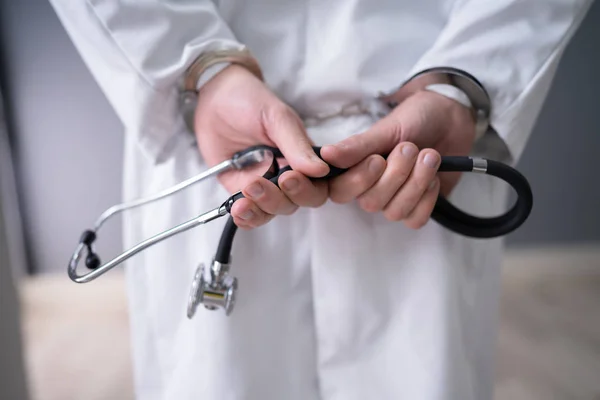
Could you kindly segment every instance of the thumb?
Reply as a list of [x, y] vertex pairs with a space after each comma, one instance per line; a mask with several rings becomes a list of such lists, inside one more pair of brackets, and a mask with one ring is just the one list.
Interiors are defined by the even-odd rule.
[[286, 160], [293, 169], [307, 176], [314, 177], [321, 177], [326, 175], [329, 171], [329, 167], [322, 159], [317, 156], [312, 147], [312, 144], [307, 134], [299, 117], [288, 107], [284, 104], [280, 103], [275, 103], [275, 105], [264, 109], [262, 115], [263, 124], [266, 130], [266, 134], [277, 146], [281, 150]]
[[335, 144], [323, 146], [321, 150], [321, 154], [326, 161], [340, 168], [349, 168], [357, 164], [370, 155], [374, 154], [378, 154], [386, 157], [400, 141], [400, 126], [390, 114], [376, 123], [367, 131], [349, 137]]

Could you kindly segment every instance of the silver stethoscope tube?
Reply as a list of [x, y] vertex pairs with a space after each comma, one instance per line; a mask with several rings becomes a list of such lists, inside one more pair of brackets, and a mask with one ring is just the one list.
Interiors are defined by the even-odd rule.
[[69, 263], [68, 274], [71, 279], [77, 283], [86, 283], [91, 281], [147, 248], [173, 236], [186, 231], [200, 225], [204, 224], [227, 214], [227, 210], [224, 206], [220, 206], [197, 217], [162, 232], [139, 243], [103, 265], [84, 275], [78, 275], [76, 269], [80, 259], [82, 250], [86, 247], [84, 243], [79, 244]]
[[153, 202], [171, 195], [192, 185], [206, 179], [235, 168], [233, 160], [227, 160], [199, 174], [180, 183], [155, 194], [154, 195], [113, 206], [103, 212], [96, 222], [94, 227], [94, 231], [98, 231], [103, 224], [111, 217], [123, 211], [135, 208]]
[[92, 256], [99, 260], [93, 250], [93, 243], [96, 238], [96, 234], [105, 222], [116, 214], [160, 200], [201, 181], [231, 170], [240, 170], [264, 161], [268, 153], [263, 149], [256, 149], [220, 163], [195, 176], [151, 196], [120, 204], [111, 207], [102, 213], [95, 223], [94, 229], [84, 232], [81, 240], [71, 258], [68, 267], [68, 274], [71, 280], [77, 283], [87, 283], [97, 278], [145, 249], [173, 236], [226, 215], [228, 211], [222, 205], [185, 222], [144, 240], [103, 265], [94, 266], [91, 272], [81, 275], [77, 274], [77, 267], [81, 258], [83, 250], [87, 247], [88, 251], [88, 257]]

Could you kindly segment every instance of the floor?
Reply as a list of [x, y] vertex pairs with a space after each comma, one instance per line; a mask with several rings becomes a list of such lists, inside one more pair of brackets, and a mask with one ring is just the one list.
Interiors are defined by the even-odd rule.
[[600, 400], [600, 249], [589, 248], [554, 251], [516, 253], [508, 258], [504, 273], [504, 285], [502, 302], [501, 327], [498, 345], [498, 372], [496, 390], [496, 400]]
[[[498, 362], [495, 400], [600, 400], [600, 263], [600, 247], [556, 250], [512, 251], [506, 258], [500, 332], [498, 344]], [[127, 400], [132, 398], [127, 319], [123, 282], [119, 274], [112, 273], [89, 285], [73, 285], [62, 277], [49, 276], [25, 282], [22, 290], [26, 355], [32, 400]]]

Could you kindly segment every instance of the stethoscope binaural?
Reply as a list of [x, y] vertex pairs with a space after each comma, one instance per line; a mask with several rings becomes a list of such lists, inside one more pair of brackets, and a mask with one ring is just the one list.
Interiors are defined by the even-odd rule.
[[[240, 170], [266, 162], [270, 162], [269, 171], [263, 176], [277, 185], [279, 176], [285, 172], [291, 170], [291, 166], [280, 168], [277, 160], [284, 158], [279, 149], [270, 146], [258, 145], [246, 149], [235, 154], [231, 159], [224, 161], [200, 174], [152, 196], [111, 207], [100, 216], [93, 229], [84, 231], [68, 265], [68, 275], [74, 282], [81, 283], [90, 282], [143, 250], [168, 238], [229, 214], [234, 203], [245, 196], [240, 192], [235, 193], [219, 206], [188, 221], [168, 229], [139, 243], [103, 265], [93, 248], [99, 229], [110, 218], [118, 213], [150, 203], [169, 196], [194, 184], [227, 171]], [[516, 191], [517, 199], [513, 206], [503, 215], [486, 218], [472, 216], [458, 209], [440, 195], [431, 215], [432, 219], [451, 231], [471, 238], [492, 238], [508, 234], [521, 226], [529, 216], [533, 203], [533, 195], [528, 181], [520, 172], [509, 166], [493, 160], [460, 156], [443, 156], [438, 172], [470, 172], [487, 174], [501, 179], [509, 184]], [[222, 308], [228, 316], [235, 306], [237, 279], [229, 275], [230, 255], [237, 227], [230, 216], [223, 230], [214, 259], [208, 270], [202, 263], [197, 269], [193, 279], [187, 310], [188, 318], [192, 318], [199, 304], [203, 304], [206, 309], [213, 310]], [[83, 275], [78, 275], [76, 270], [84, 249], [86, 250], [86, 266], [92, 271]], [[330, 165], [330, 171], [327, 176], [318, 179], [328, 179], [342, 174], [346, 170]], [[314, 147], [316, 154], [320, 156], [320, 147]]]

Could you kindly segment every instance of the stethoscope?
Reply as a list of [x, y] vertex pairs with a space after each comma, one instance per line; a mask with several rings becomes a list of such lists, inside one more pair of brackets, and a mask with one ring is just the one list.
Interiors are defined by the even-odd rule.
[[[97, 238], [97, 232], [108, 219], [124, 211], [142, 206], [169, 196], [196, 183], [225, 172], [233, 170], [242, 170], [261, 163], [268, 163], [269, 169], [263, 176], [277, 185], [279, 176], [285, 172], [291, 170], [290, 166], [280, 167], [277, 160], [285, 158], [278, 148], [262, 145], [248, 148], [233, 155], [233, 157], [191, 178], [152, 196], [113, 206], [107, 210], [98, 218], [93, 229], [84, 231], [69, 263], [68, 272], [70, 279], [77, 283], [87, 283], [97, 278], [123, 262], [144, 250], [166, 239], [229, 214], [234, 203], [245, 196], [240, 192], [235, 193], [217, 207], [196, 217], [162, 232], [143, 241], [102, 265], [93, 245]], [[509, 166], [493, 160], [460, 156], [443, 156], [438, 172], [470, 172], [487, 174], [498, 178], [509, 184], [516, 191], [517, 199], [513, 206], [503, 215], [485, 218], [472, 216], [455, 207], [440, 194], [430, 218], [451, 231], [471, 238], [492, 238], [508, 234], [521, 226], [529, 216], [533, 203], [533, 195], [528, 181], [520, 172]], [[200, 264], [194, 275], [188, 302], [187, 317], [192, 318], [201, 303], [208, 310], [224, 309], [226, 315], [230, 315], [235, 305], [237, 286], [237, 279], [229, 275], [231, 251], [237, 228], [231, 215], [226, 223], [210, 268], [205, 268], [204, 264]], [[92, 271], [83, 275], [77, 275], [77, 267], [84, 250], [86, 250], [85, 265]], [[330, 165], [330, 172], [323, 179], [334, 178], [347, 170]], [[316, 153], [320, 158], [320, 147], [314, 147]]]

